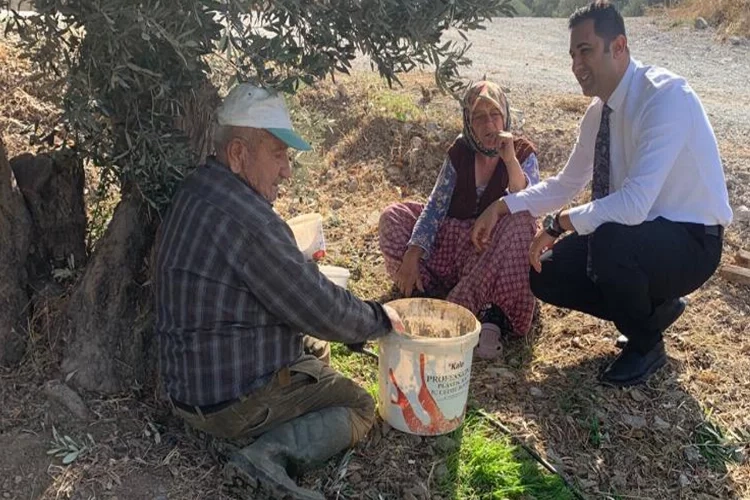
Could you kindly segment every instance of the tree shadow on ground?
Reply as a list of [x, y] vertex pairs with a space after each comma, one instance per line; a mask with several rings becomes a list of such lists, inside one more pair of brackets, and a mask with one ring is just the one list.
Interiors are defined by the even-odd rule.
[[[533, 446], [588, 497], [637, 498], [738, 498], [737, 486], [726, 473], [728, 464], [734, 459], [733, 449], [711, 432], [717, 428], [706, 417], [699, 402], [691, 396], [680, 381], [684, 366], [674, 358], [644, 385], [626, 389], [606, 387], [596, 379], [617, 353], [611, 340], [594, 331], [586, 332], [591, 320], [583, 319], [576, 334], [553, 327], [563, 311], [545, 306], [545, 317], [536, 323], [533, 341], [516, 341], [508, 344], [502, 361], [477, 365], [472, 393], [476, 403], [497, 417]], [[552, 343], [555, 348], [540, 348], [541, 343]]]

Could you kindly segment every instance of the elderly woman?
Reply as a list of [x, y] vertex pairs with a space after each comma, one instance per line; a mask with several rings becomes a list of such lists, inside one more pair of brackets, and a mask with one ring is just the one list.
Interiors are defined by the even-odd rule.
[[463, 132], [449, 149], [436, 183], [426, 205], [409, 202], [390, 205], [381, 216], [379, 228], [380, 247], [385, 259], [387, 271], [404, 296], [410, 296], [416, 292], [423, 296], [440, 297], [468, 308], [481, 320], [482, 326], [477, 355], [484, 358], [496, 357], [501, 351], [501, 333], [522, 336], [529, 331], [533, 314], [534, 300], [529, 287], [528, 250], [536, 230], [535, 221], [528, 212], [505, 216], [494, 228], [488, 248], [480, 253], [473, 247], [470, 237], [474, 221], [491, 203], [509, 192], [516, 192], [539, 181], [539, 171], [534, 146], [528, 141], [509, 133], [510, 117], [507, 97], [494, 82], [480, 81], [469, 87], [463, 100]]

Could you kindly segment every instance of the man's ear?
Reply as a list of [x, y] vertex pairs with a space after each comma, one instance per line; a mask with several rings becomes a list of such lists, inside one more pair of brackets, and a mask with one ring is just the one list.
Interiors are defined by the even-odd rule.
[[619, 35], [611, 42], [610, 49], [612, 53], [615, 58], [627, 57], [627, 38], [623, 35]]
[[245, 150], [240, 140], [230, 140], [225, 146], [225, 150], [226, 152], [228, 165], [233, 173], [237, 174], [241, 174], [242, 156]]

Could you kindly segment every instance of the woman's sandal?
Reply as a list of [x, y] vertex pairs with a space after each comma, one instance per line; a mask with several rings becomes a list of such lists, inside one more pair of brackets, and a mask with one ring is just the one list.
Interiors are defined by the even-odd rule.
[[475, 354], [480, 358], [485, 359], [493, 359], [502, 354], [503, 346], [501, 340], [501, 331], [500, 327], [493, 323], [482, 323], [480, 333], [479, 342], [475, 350]]

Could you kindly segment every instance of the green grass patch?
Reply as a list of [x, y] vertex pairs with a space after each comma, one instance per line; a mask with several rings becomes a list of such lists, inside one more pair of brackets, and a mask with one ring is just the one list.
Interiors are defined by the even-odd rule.
[[714, 472], [727, 473], [727, 465], [733, 463], [741, 463], [743, 460], [741, 449], [744, 443], [746, 443], [750, 433], [736, 432], [725, 432], [719, 424], [709, 419], [711, 416], [709, 412], [706, 419], [697, 426], [694, 432], [694, 442], [700, 453]]
[[599, 448], [601, 444], [602, 439], [602, 435], [598, 416], [591, 415], [588, 420], [589, 439], [589, 443], [594, 447]]
[[411, 121], [424, 114], [420, 108], [416, 104], [413, 97], [410, 95], [384, 89], [376, 94], [373, 102], [374, 108], [387, 118], [395, 118], [402, 122]]
[[[459, 449], [444, 456], [449, 473], [438, 485], [438, 492], [445, 498], [457, 500], [514, 499], [562, 500], [576, 498], [560, 478], [547, 472], [523, 449], [513, 444], [508, 436], [503, 435], [477, 413], [469, 412], [463, 425], [448, 436], [461, 445]], [[342, 374], [357, 381], [377, 400], [377, 363], [369, 357], [351, 351], [343, 344], [331, 343], [332, 366]], [[377, 346], [369, 345], [370, 349], [376, 351]]]
[[[331, 364], [335, 370], [347, 377], [356, 380], [377, 402], [378, 390], [377, 372], [378, 366], [375, 360], [363, 354], [351, 352], [345, 345], [338, 343], [331, 343]], [[376, 352], [376, 347], [372, 346], [367, 347]]]
[[540, 467], [538, 463], [522, 449], [512, 443], [509, 437], [501, 434], [478, 414], [469, 414], [463, 426], [450, 436], [461, 444], [459, 450], [450, 454], [445, 458], [449, 473], [439, 486], [441, 495], [451, 499], [473, 500], [484, 499], [511, 499], [532, 498], [542, 500], [562, 500], [576, 498], [559, 477], [548, 473]]

